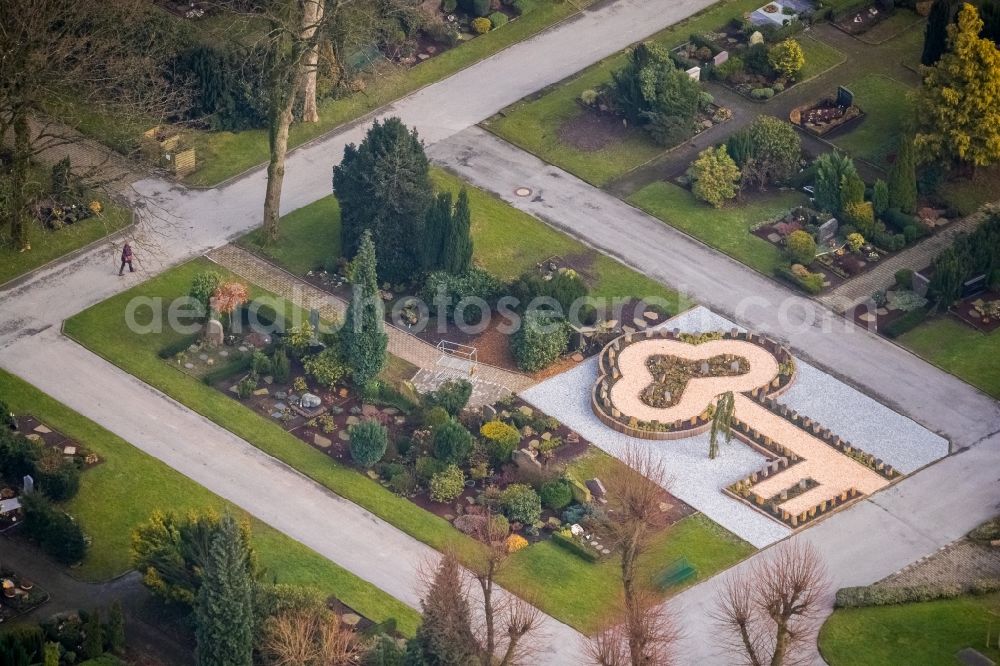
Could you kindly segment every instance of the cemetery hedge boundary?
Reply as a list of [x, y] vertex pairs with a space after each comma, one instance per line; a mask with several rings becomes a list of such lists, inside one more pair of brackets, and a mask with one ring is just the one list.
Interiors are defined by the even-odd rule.
[[1000, 591], [1000, 577], [980, 579], [967, 584], [934, 584], [900, 587], [891, 587], [879, 585], [841, 588], [836, 592], [835, 608], [857, 608], [914, 603], [954, 598], [969, 594], [981, 595]]

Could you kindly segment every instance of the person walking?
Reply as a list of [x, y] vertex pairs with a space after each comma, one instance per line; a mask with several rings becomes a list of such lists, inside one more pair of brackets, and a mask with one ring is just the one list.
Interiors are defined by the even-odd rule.
[[127, 241], [123, 247], [121, 257], [121, 265], [119, 273], [119, 276], [122, 276], [126, 265], [128, 265], [130, 272], [134, 272], [133, 261], [133, 253], [130, 245]]

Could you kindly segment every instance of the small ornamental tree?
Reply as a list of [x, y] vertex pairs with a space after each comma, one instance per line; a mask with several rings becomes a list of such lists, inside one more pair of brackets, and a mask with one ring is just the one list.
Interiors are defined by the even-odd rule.
[[445, 237], [446, 243], [442, 267], [446, 271], [454, 275], [460, 275], [469, 271], [472, 267], [473, 242], [471, 236], [471, 212], [467, 190], [463, 187], [458, 196], [455, 207], [449, 219], [449, 224]]
[[881, 179], [877, 179], [873, 185], [872, 198], [872, 203], [876, 216], [881, 216], [889, 207], [889, 189], [887, 183]]
[[829, 213], [838, 213], [841, 209], [841, 187], [845, 176], [849, 174], [856, 174], [856, 168], [851, 158], [845, 154], [837, 151], [832, 151], [820, 155], [816, 160], [815, 197], [814, 195], [816, 207]]
[[565, 352], [569, 341], [569, 332], [566, 323], [548, 312], [540, 310], [530, 310], [522, 319], [520, 328], [513, 334], [511, 341], [512, 352], [520, 370], [535, 372], [552, 364]]
[[343, 357], [352, 370], [355, 384], [369, 392], [386, 363], [388, 338], [384, 326], [382, 302], [378, 290], [375, 249], [371, 234], [366, 230], [362, 236], [358, 253], [353, 262], [353, 288], [352, 297], [347, 309], [344, 325], [340, 332]]
[[386, 428], [376, 421], [363, 421], [352, 426], [349, 431], [351, 456], [356, 463], [365, 468], [370, 468], [382, 459], [386, 451], [388, 440], [388, 434]]
[[212, 302], [213, 308], [221, 314], [225, 314], [229, 315], [230, 321], [230, 326], [232, 326], [234, 313], [249, 300], [249, 294], [246, 285], [235, 281], [229, 281], [221, 284], [217, 287], [212, 296]]
[[723, 145], [716, 148], [708, 148], [701, 152], [691, 166], [689, 173], [692, 183], [692, 192], [696, 197], [717, 208], [721, 207], [727, 200], [735, 198], [739, 190], [738, 186], [741, 176], [741, 171]]
[[461, 469], [455, 465], [449, 465], [443, 470], [435, 474], [432, 478], [430, 484], [430, 497], [433, 501], [444, 503], [453, 501], [460, 496], [464, 489], [465, 476]]
[[212, 298], [221, 281], [219, 275], [213, 271], [204, 271], [197, 274], [193, 280], [188, 295], [198, 303], [201, 316], [207, 316], [211, 313]]
[[795, 173], [801, 151], [801, 139], [793, 126], [789, 123], [768, 115], [762, 115], [757, 117], [748, 129], [752, 148], [752, 157], [742, 166], [744, 182], [756, 183], [762, 191], [768, 183], [783, 183]]
[[472, 394], [472, 384], [464, 379], [453, 379], [446, 381], [439, 385], [437, 389], [424, 395], [423, 401], [426, 408], [440, 407], [451, 416], [457, 416], [466, 406]]
[[95, 659], [104, 653], [104, 641], [103, 630], [100, 617], [99, 609], [95, 608], [87, 615], [87, 620], [84, 624], [83, 630], [85, 635], [83, 645], [83, 656], [87, 659]]
[[111, 652], [118, 655], [123, 653], [126, 645], [125, 628], [125, 622], [121, 602], [116, 599], [111, 605], [109, 613], [109, 619], [106, 629], [106, 641]]
[[928, 67], [933, 66], [947, 49], [948, 36], [947, 29], [952, 22], [960, 4], [960, 0], [935, 0], [931, 8], [925, 30], [924, 43], [921, 58], [921, 64]]
[[348, 375], [351, 370], [344, 361], [338, 348], [328, 347], [319, 353], [303, 359], [303, 365], [305, 370], [316, 382], [325, 387], [332, 387]]
[[444, 270], [444, 256], [447, 239], [447, 235], [452, 215], [453, 201], [451, 191], [439, 192], [427, 210], [424, 235], [422, 241], [424, 245], [424, 258], [423, 267], [425, 271], [431, 272]]
[[807, 266], [815, 259], [817, 249], [816, 242], [811, 234], [803, 230], [798, 230], [791, 233], [786, 240], [786, 248], [790, 257], [795, 263], [799, 263]]
[[974, 5], [965, 2], [959, 12], [957, 25], [948, 25], [948, 49], [933, 67], [924, 70], [924, 80], [917, 97], [917, 132], [913, 142], [923, 162], [940, 160], [953, 161], [969, 167], [987, 166], [1000, 161], [1000, 50], [991, 40], [980, 36], [983, 24]]
[[805, 57], [801, 45], [794, 39], [788, 38], [772, 47], [768, 53], [768, 59], [772, 67], [783, 76], [792, 79], [797, 78], [805, 64]]
[[729, 391], [719, 397], [714, 406], [711, 425], [710, 438], [709, 458], [713, 459], [717, 456], [719, 448], [718, 443], [719, 435], [723, 436], [727, 444], [732, 440], [732, 421], [735, 409], [733, 392]]
[[463, 568], [454, 555], [446, 551], [442, 557], [421, 603], [422, 622], [415, 635], [408, 643], [404, 663], [408, 666], [465, 666], [476, 663], [478, 647], [472, 628], [470, 604], [464, 593]]
[[253, 661], [252, 657], [254, 638], [254, 610], [251, 572], [248, 566], [249, 554], [240, 535], [240, 528], [232, 516], [223, 516], [218, 530], [213, 536], [207, 556], [195, 607], [196, 647], [195, 655], [199, 666], [250, 666]]
[[856, 171], [843, 174], [840, 189], [840, 203], [839, 210], [846, 210], [853, 205], [864, 202], [865, 185], [863, 181]]
[[916, 210], [918, 197], [917, 186], [915, 153], [912, 140], [905, 136], [901, 136], [896, 158], [889, 171], [888, 178], [889, 207], [898, 209], [907, 214], [913, 214]]
[[450, 464], [464, 464], [468, 459], [473, 447], [473, 437], [466, 428], [452, 418], [434, 429], [434, 455], [438, 460]]
[[501, 508], [508, 519], [527, 525], [531, 525], [538, 521], [541, 514], [541, 503], [538, 494], [528, 485], [517, 483], [510, 485], [501, 492], [500, 499]]

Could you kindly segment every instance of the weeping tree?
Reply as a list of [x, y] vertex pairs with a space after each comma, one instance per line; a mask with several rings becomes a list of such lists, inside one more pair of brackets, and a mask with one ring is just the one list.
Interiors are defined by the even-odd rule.
[[723, 436], [727, 444], [732, 440], [732, 423], [735, 409], [733, 392], [729, 391], [721, 395], [713, 408], [710, 435], [709, 458], [714, 460], [718, 454], [719, 448], [718, 444], [719, 436]]

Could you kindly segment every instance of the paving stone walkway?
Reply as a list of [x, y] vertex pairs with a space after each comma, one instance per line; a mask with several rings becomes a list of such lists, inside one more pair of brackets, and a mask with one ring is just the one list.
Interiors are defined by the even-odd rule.
[[[519, 392], [536, 383], [532, 377], [481, 363], [477, 364], [473, 374], [456, 372], [441, 361], [445, 355], [435, 346], [394, 325], [387, 324], [388, 352], [420, 368], [417, 377], [420, 390], [431, 390], [448, 379], [461, 376], [470, 380], [475, 386], [472, 406], [493, 402], [506, 392]], [[308, 310], [316, 309], [324, 321], [342, 321], [348, 302], [330, 293], [319, 289], [243, 248], [230, 244], [208, 252], [207, 258], [249, 281]]]
[[842, 313], [868, 300], [874, 292], [891, 287], [895, 282], [895, 272], [905, 268], [916, 270], [926, 268], [939, 253], [952, 244], [958, 234], [972, 232], [986, 217], [981, 211], [960, 220], [953, 221], [940, 232], [882, 262], [874, 269], [845, 283], [839, 287], [818, 297], [818, 300], [838, 313]]
[[1000, 577], [1000, 547], [995, 547], [968, 539], [961, 539], [881, 580], [878, 584], [890, 587], [904, 587], [928, 584], [968, 584], [980, 579]]

